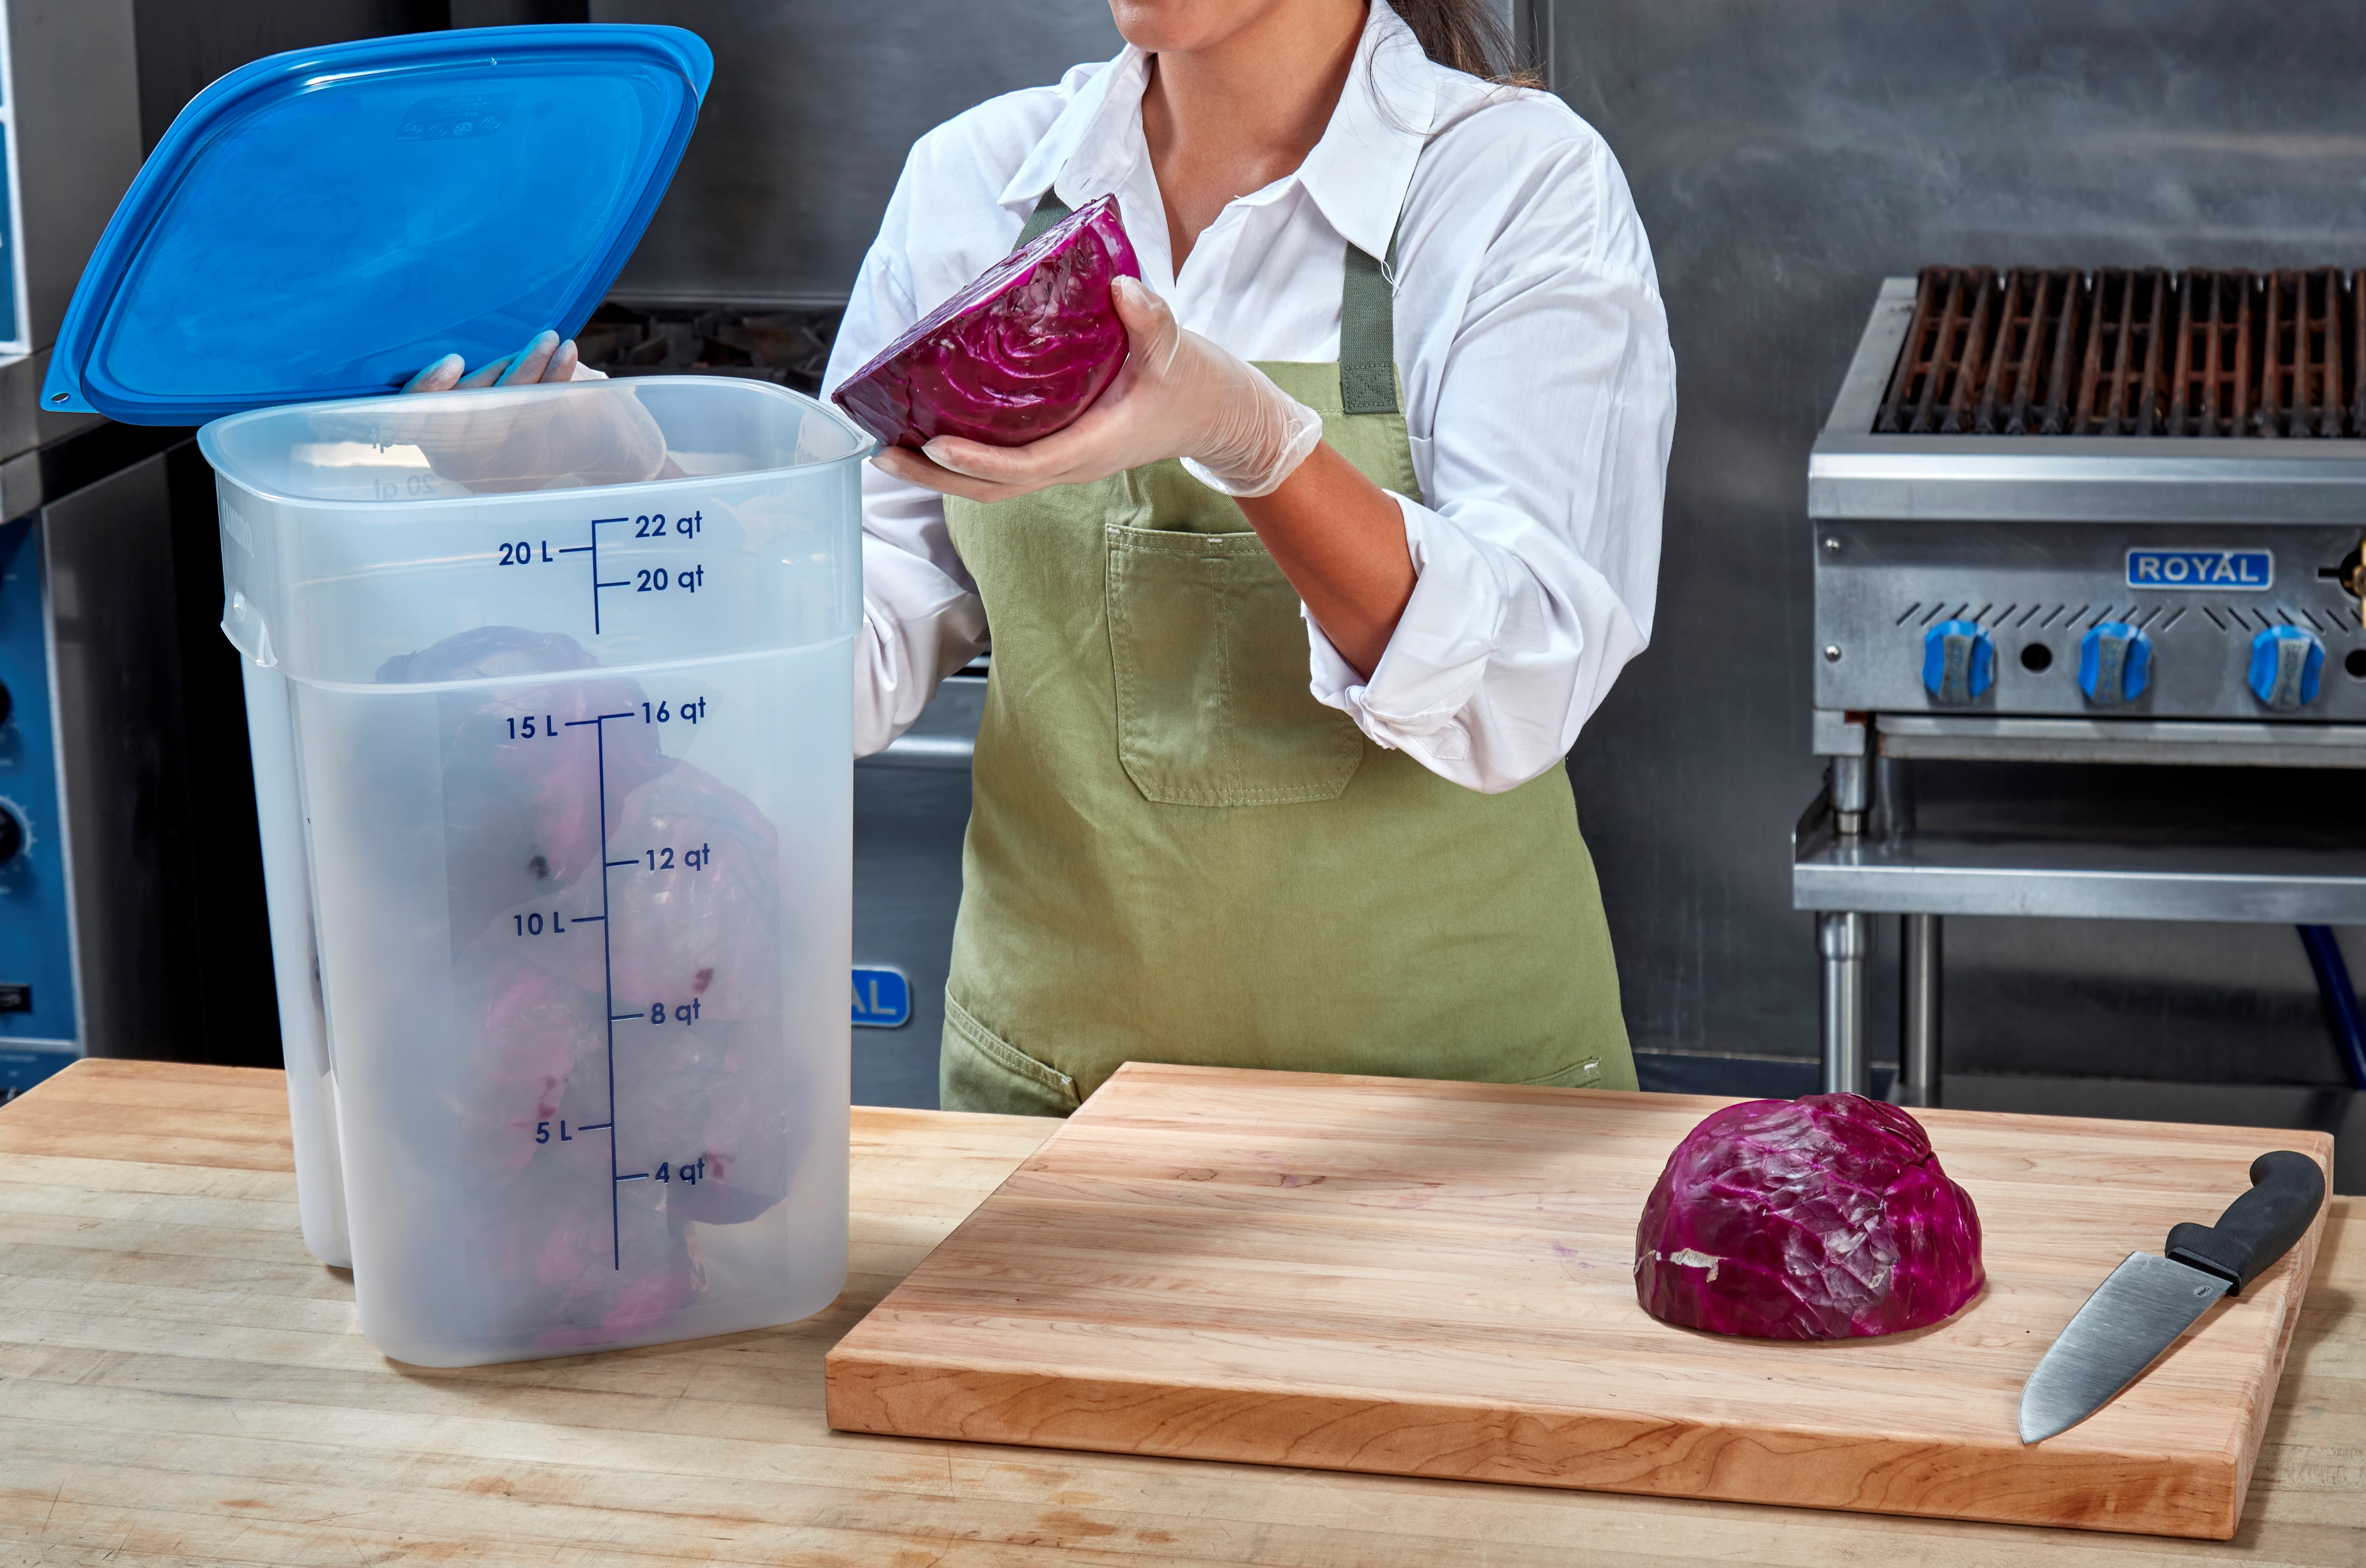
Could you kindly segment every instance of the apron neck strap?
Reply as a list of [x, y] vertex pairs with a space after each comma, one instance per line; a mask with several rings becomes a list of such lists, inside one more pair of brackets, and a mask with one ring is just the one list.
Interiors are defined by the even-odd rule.
[[1400, 411], [1393, 349], [1393, 280], [1398, 256], [1397, 234], [1393, 227], [1381, 262], [1350, 242], [1346, 244], [1340, 314], [1339, 370], [1343, 412], [1349, 414], [1392, 414]]
[[[1398, 258], [1397, 234], [1392, 228], [1384, 260], [1377, 260], [1350, 242], [1346, 247], [1340, 312], [1339, 372], [1343, 411], [1348, 414], [1392, 414], [1400, 411], [1393, 349], [1393, 278]], [[1023, 226], [1015, 249], [1025, 246], [1070, 215], [1072, 209], [1053, 192], [1047, 189]]]
[[1059, 222], [1071, 216], [1072, 209], [1053, 192], [1047, 189], [1023, 226], [1013, 250], [1022, 249]]

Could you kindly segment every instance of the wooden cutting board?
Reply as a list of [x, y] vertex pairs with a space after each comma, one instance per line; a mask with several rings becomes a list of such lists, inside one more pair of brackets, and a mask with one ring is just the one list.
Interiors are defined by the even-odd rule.
[[2232, 1536], [2324, 1223], [2236, 1300], [2216, 1306], [2148, 1373], [2090, 1421], [2034, 1448], [2017, 1440], [2016, 1405], [2026, 1375], [2088, 1294], [2131, 1249], [2158, 1251], [2171, 1223], [2214, 1220], [2264, 1149], [2294, 1148], [2331, 1166], [2326, 1135], [1944, 1111], [1920, 1113], [1946, 1170], [1974, 1196], [1985, 1230], [1986, 1293], [1948, 1323], [1885, 1339], [1809, 1344], [1741, 1339], [1671, 1328], [1640, 1311], [1630, 1277], [1637, 1215], [1674, 1143], [1723, 1099], [1141, 1065], [1124, 1067], [828, 1356], [828, 1420], [843, 1430], [2225, 1539]]

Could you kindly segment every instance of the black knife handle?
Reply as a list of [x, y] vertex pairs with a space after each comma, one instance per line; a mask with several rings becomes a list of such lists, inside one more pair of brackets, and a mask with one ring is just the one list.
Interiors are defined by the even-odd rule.
[[2214, 1227], [2181, 1222], [2169, 1230], [2166, 1248], [2168, 1258], [2230, 1280], [2234, 1295], [2285, 1254], [2307, 1229], [2322, 1204], [2327, 1185], [2320, 1167], [2315, 1159], [2292, 1150], [2263, 1153], [2249, 1167], [2252, 1187], [2228, 1206]]

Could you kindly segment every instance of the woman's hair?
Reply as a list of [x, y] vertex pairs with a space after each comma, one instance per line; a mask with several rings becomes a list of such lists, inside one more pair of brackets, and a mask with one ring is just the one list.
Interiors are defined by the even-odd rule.
[[1428, 57], [1437, 63], [1484, 79], [1508, 84], [1539, 86], [1541, 81], [1531, 63], [1515, 59], [1513, 41], [1491, 0], [1389, 0], [1392, 7], [1410, 27]]

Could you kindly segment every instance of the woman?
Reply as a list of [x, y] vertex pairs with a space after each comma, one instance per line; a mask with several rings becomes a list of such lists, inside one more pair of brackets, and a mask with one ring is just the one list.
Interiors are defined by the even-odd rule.
[[[858, 752], [878, 751], [915, 720], [941, 676], [992, 645], [940, 1073], [945, 1107], [1065, 1115], [1125, 1059], [1632, 1088], [1609, 936], [1561, 762], [1583, 722], [1649, 636], [1673, 372], [1648, 242], [1607, 147], [1555, 98], [1489, 82], [1485, 0], [1111, 0], [1123, 53], [959, 116], [916, 145], [855, 287], [828, 371], [832, 386], [1009, 249], [1074, 207], [1114, 190], [1144, 277], [1116, 291], [1132, 353], [1112, 389], [1068, 431], [1007, 451], [951, 438], [880, 454], [865, 477], [865, 630], [856, 692]], [[546, 336], [490, 379], [564, 378], [573, 353]], [[458, 379], [456, 361], [422, 373], [422, 390]]]

